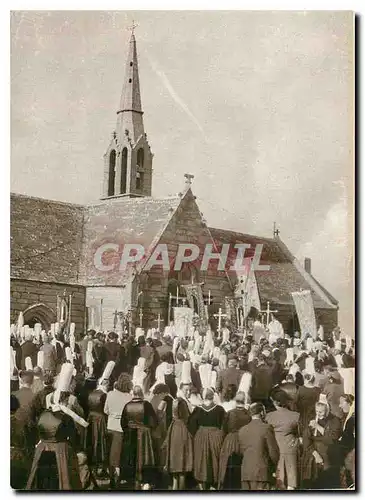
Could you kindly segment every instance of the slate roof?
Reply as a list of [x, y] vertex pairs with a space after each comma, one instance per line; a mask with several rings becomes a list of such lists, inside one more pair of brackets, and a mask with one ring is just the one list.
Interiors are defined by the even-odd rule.
[[[130, 198], [116, 197], [85, 207], [82, 259], [83, 267], [81, 271], [82, 279], [89, 285], [117, 285], [125, 283], [126, 275], [114, 271], [106, 272], [97, 270], [93, 261], [96, 249], [105, 243], [117, 244], [120, 249], [125, 243], [140, 244], [147, 250], [156, 243], [181, 201], [179, 197], [157, 199], [148, 197], [140, 198]], [[120, 253], [116, 258], [120, 259]]]
[[32, 280], [73, 284], [78, 284], [78, 270], [81, 253], [81, 241], [83, 221], [83, 206], [16, 194], [12, 194], [10, 206], [11, 214], [11, 264], [10, 273], [12, 278], [16, 278]]
[[125, 283], [127, 277], [118, 272], [107, 273], [98, 271], [94, 265], [94, 254], [97, 248], [104, 243], [115, 243], [120, 246], [126, 243], [141, 244], [146, 249], [156, 242], [181, 201], [179, 197], [158, 199], [150, 198], [113, 198], [92, 205], [84, 206], [16, 194], [11, 194], [11, 278], [85, 285], [120, 285]]
[[270, 265], [270, 271], [255, 271], [255, 275], [261, 302], [264, 303], [268, 301], [276, 304], [291, 305], [293, 304], [291, 292], [310, 289], [312, 293], [314, 308], [332, 309], [336, 308], [338, 303], [312, 276], [308, 275], [298, 262], [279, 238], [263, 238], [227, 230], [213, 228], [209, 228], [213, 239], [218, 246], [224, 243], [249, 243], [253, 249], [246, 251], [245, 256], [252, 256], [254, 253], [254, 249], [257, 244], [263, 244], [260, 264]]

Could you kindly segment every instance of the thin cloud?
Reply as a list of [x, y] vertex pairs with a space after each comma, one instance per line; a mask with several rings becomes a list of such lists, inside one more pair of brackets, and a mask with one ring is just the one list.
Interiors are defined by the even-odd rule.
[[150, 58], [146, 53], [146, 55], [148, 60], [152, 68], [155, 73], [160, 79], [172, 98], [182, 111], [184, 111], [194, 123], [202, 134], [207, 142], [207, 137], [205, 136], [204, 131], [201, 125], [197, 119], [177, 93], [172, 86], [165, 73], [157, 67], [157, 65]]

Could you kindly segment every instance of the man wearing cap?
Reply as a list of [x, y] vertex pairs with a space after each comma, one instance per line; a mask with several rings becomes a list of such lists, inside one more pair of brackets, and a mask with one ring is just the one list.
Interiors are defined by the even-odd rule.
[[240, 446], [240, 450], [243, 457], [241, 469], [241, 490], [269, 490], [272, 480], [272, 476], [276, 469], [280, 454], [279, 449], [272, 426], [264, 422], [265, 416], [265, 407], [260, 403], [252, 403], [249, 409], [252, 420], [238, 431], [238, 437]]
[[218, 375], [217, 384], [217, 389], [218, 393], [223, 394], [225, 393], [229, 385], [234, 385], [238, 388], [240, 383], [243, 372], [237, 368], [238, 361], [236, 356], [233, 354], [228, 354], [228, 365], [227, 369], [220, 371]]

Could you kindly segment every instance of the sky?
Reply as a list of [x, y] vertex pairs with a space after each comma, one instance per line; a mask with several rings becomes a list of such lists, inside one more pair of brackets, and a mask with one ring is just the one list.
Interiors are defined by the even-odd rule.
[[11, 192], [83, 204], [95, 201], [102, 195], [103, 157], [115, 127], [130, 34], [128, 28], [135, 20], [140, 81], [145, 128], [153, 153], [153, 197], [176, 195], [184, 187], [184, 173], [194, 173], [193, 191], [208, 225], [271, 238], [275, 220], [283, 241], [301, 262], [306, 256], [312, 258], [312, 273], [340, 302], [339, 323], [345, 333], [353, 334], [353, 187], [354, 181], [353, 152], [353, 18], [350, 12], [312, 11], [301, 12], [269, 11], [18, 11], [11, 14]]

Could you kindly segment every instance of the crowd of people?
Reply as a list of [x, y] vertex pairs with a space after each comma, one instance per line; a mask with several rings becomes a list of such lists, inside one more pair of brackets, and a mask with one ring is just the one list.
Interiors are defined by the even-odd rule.
[[254, 326], [243, 333], [230, 331], [229, 324], [215, 335], [210, 329], [203, 335], [195, 329], [186, 337], [177, 332], [172, 324], [163, 330], [135, 328], [134, 334], [89, 331], [81, 338], [72, 331], [66, 335], [61, 328], [45, 333], [22, 327], [11, 331], [11, 487], [21, 490], [89, 490], [101, 488], [115, 490], [263, 490], [344, 489], [355, 488], [355, 418], [354, 377], [355, 355], [353, 340], [343, 339], [338, 328], [324, 341], [323, 335], [270, 335], [265, 331], [258, 337]]

